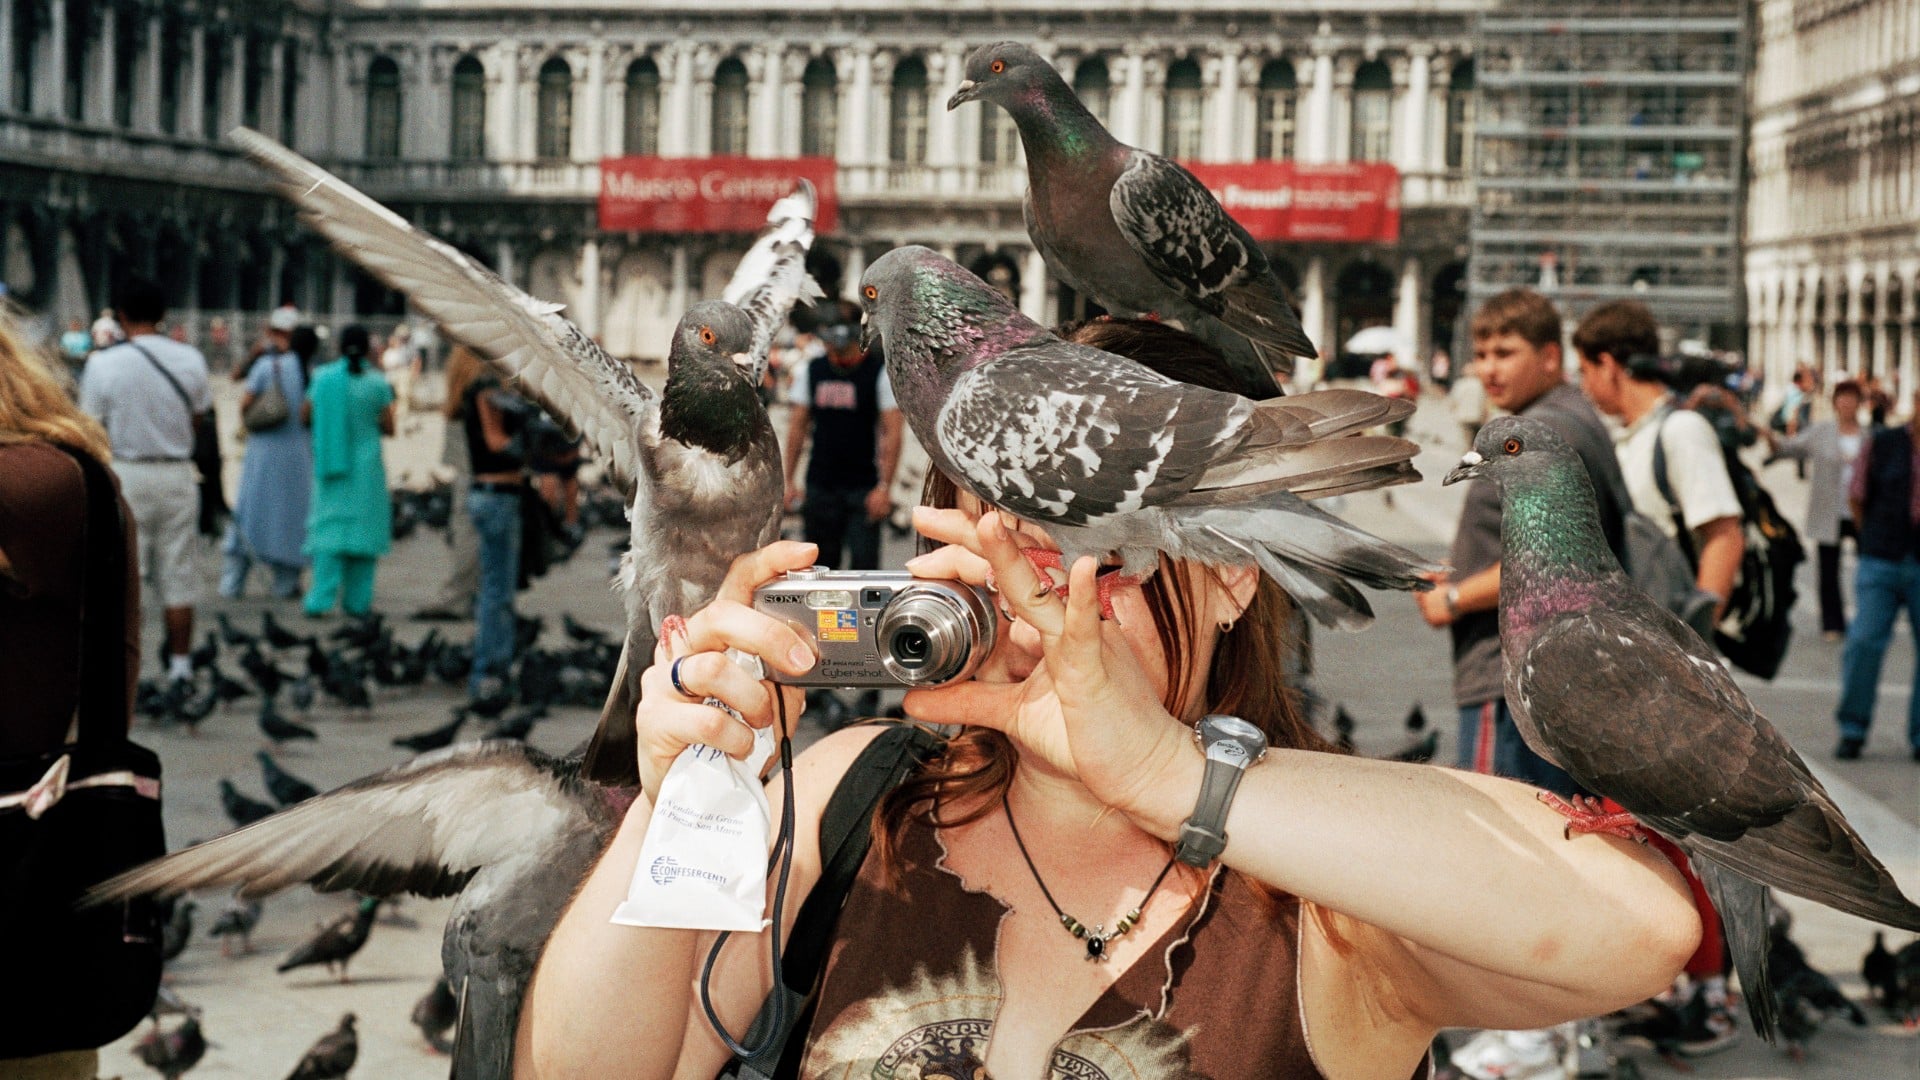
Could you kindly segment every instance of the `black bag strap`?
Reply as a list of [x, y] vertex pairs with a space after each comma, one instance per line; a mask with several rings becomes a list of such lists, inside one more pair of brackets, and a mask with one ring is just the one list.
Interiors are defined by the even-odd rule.
[[117, 490], [108, 468], [85, 452], [59, 445], [80, 467], [84, 481], [86, 505], [82, 566], [82, 614], [79, 653], [78, 743], [93, 750], [127, 742], [127, 704], [128, 664], [126, 648], [126, 558], [125, 525]]
[[130, 338], [126, 343], [144, 356], [165, 379], [179, 397], [185, 407], [190, 418], [199, 415], [200, 410], [195, 409], [190, 396], [178, 379], [165, 367], [163, 363], [148, 350]]
[[1665, 422], [1672, 412], [1671, 404], [1662, 404], [1654, 419], [1655, 432], [1653, 439], [1652, 469], [1656, 486], [1668, 506], [1674, 529], [1674, 538], [1691, 566], [1698, 568], [1698, 557], [1690, 531], [1687, 527], [1669, 478], [1663, 439]]
[[[811, 1001], [840, 912], [871, 846], [873, 814], [881, 799], [945, 746], [945, 737], [911, 722], [890, 724], [862, 750], [840, 781], [824, 809], [820, 826], [821, 876], [801, 907], [783, 953], [784, 984], [773, 987], [749, 1030], [744, 1045], [767, 1041], [761, 1052], [730, 1067], [730, 1074], [746, 1080], [797, 1077], [805, 1031], [812, 1021]], [[779, 998], [785, 997], [785, 1025], [775, 1038], [765, 1039]]]

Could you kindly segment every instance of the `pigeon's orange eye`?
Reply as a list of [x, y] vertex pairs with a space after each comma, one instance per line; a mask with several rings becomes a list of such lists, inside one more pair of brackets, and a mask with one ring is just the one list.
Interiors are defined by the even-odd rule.
[[702, 326], [699, 332], [699, 336], [702, 343], [711, 346], [716, 342], [717, 337], [709, 326]]
[[866, 299], [871, 300], [877, 299], [877, 287], [868, 285], [862, 288], [863, 294]]
[[1006, 65], [1004, 60], [996, 59], [991, 62], [990, 67], [991, 72], [995, 74], [1002, 73], [1005, 69]]
[[1522, 444], [1518, 439], [1512, 438], [1508, 438], [1503, 445], [1503, 449], [1506, 454], [1511, 455], [1518, 454], [1522, 448]]

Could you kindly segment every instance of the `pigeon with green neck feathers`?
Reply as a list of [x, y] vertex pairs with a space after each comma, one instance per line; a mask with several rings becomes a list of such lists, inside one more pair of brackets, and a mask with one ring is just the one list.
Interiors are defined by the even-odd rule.
[[1718, 910], [1756, 1031], [1772, 1040], [1778, 1016], [1767, 972], [1769, 885], [1869, 920], [1920, 931], [1920, 908], [1907, 899], [1794, 750], [1747, 698], [1708, 644], [1630, 581], [1602, 537], [1593, 489], [1578, 455], [1549, 426], [1525, 417], [1501, 417], [1483, 427], [1470, 451], [1443, 483], [1484, 476], [1498, 484], [1503, 505], [1500, 622], [1507, 702], [1524, 741], [1590, 792], [1616, 802], [1624, 814], [1541, 795], [1569, 818], [1568, 831], [1635, 835], [1635, 822], [1669, 839], [1686, 853]]
[[1356, 390], [1333, 390], [1257, 402], [1166, 378], [1125, 357], [1062, 340], [1020, 314], [1001, 292], [925, 247], [902, 247], [872, 262], [861, 282], [867, 311], [863, 335], [882, 344], [887, 370], [905, 418], [937, 469], [986, 504], [1043, 527], [1059, 545], [1063, 566], [1083, 555], [1119, 555], [1123, 573], [1138, 580], [1152, 573], [1161, 554], [1216, 566], [1257, 564], [1313, 616], [1329, 625], [1355, 629], [1372, 620], [1371, 608], [1353, 582], [1395, 589], [1424, 588], [1428, 562], [1317, 509], [1307, 499], [1415, 480], [1413, 443], [1400, 439], [1350, 434], [1408, 414], [1411, 406]]
[[1017, 125], [1026, 157], [1029, 185], [1023, 208], [1030, 237], [1052, 271], [1078, 293], [1118, 315], [1153, 315], [1174, 320], [1224, 353], [1242, 395], [1256, 400], [1275, 396], [1292, 371], [1294, 358], [1315, 356], [1287, 292], [1257, 242], [1229, 216], [1203, 184], [1176, 161], [1116, 141], [1046, 60], [1020, 43], [1002, 42], [976, 48], [965, 60], [963, 80], [948, 102], [949, 109], [977, 99], [1004, 107]]

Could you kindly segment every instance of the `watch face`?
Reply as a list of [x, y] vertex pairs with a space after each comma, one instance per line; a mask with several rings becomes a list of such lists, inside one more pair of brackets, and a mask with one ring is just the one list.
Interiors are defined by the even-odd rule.
[[1205, 717], [1198, 726], [1197, 732], [1203, 748], [1210, 750], [1217, 746], [1223, 749], [1231, 748], [1240, 752], [1236, 756], [1243, 756], [1250, 763], [1259, 759], [1267, 748], [1267, 739], [1258, 727], [1236, 716], [1214, 714]]

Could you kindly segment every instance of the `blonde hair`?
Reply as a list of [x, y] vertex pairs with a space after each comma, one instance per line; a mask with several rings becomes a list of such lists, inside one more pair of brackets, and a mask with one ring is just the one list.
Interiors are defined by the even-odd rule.
[[447, 361], [445, 399], [443, 406], [443, 415], [449, 420], [462, 418], [465, 393], [468, 386], [483, 370], [483, 361], [473, 350], [464, 345], [456, 345], [451, 351]]
[[80, 411], [50, 366], [51, 355], [30, 345], [21, 332], [16, 311], [0, 307], [0, 446], [26, 442], [50, 442], [84, 452], [105, 463], [111, 460], [110, 446], [105, 430], [98, 421]]

